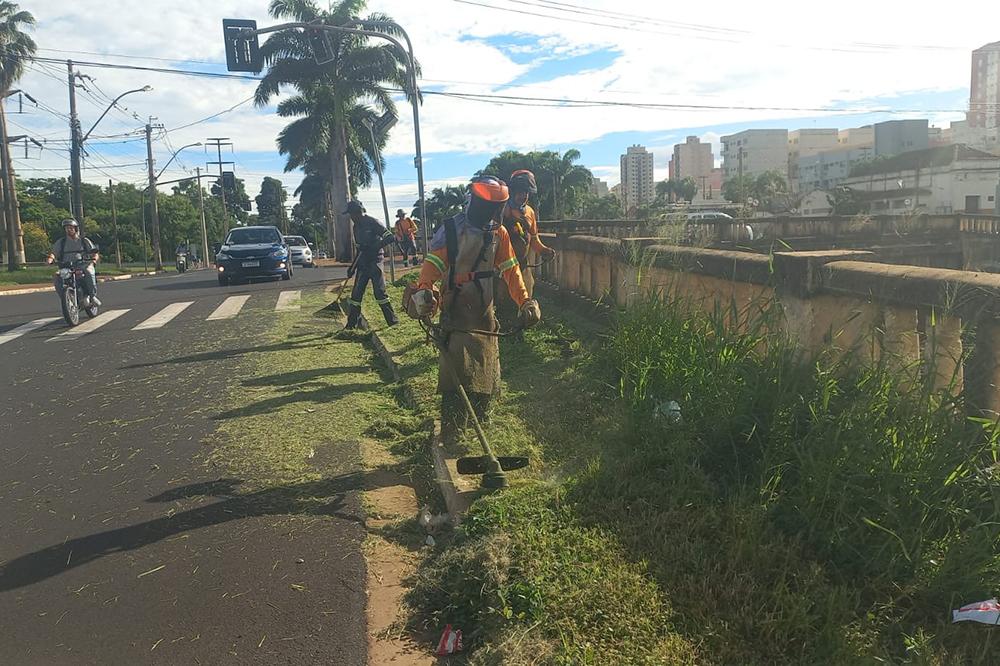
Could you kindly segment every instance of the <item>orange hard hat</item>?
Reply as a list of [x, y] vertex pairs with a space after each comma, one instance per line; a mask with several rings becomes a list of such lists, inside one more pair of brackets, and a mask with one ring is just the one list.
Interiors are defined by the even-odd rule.
[[505, 203], [509, 198], [509, 191], [507, 185], [501, 179], [491, 176], [483, 176], [473, 180], [470, 186], [470, 191], [472, 195], [484, 201], [496, 203]]

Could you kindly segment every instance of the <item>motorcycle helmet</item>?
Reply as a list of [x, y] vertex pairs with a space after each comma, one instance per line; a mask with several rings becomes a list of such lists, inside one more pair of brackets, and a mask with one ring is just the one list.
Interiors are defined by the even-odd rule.
[[485, 231], [494, 230], [499, 224], [499, 215], [504, 205], [509, 200], [509, 191], [507, 185], [501, 180], [493, 176], [483, 176], [473, 179], [469, 187], [469, 194], [466, 207], [466, 216], [469, 222], [474, 226]]
[[69, 218], [62, 221], [61, 225], [63, 228], [68, 227], [73, 227], [79, 229], [79, 224], [74, 218]]
[[537, 194], [538, 191], [534, 174], [531, 171], [524, 169], [513, 171], [510, 178], [510, 190], [511, 194], [526, 192], [530, 194]]

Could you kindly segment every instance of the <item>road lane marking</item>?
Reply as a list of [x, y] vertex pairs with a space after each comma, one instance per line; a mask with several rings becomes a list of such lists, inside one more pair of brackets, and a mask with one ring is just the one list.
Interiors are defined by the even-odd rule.
[[45, 326], [62, 318], [60, 317], [52, 317], [50, 318], [44, 318], [35, 320], [4, 333], [0, 334], [0, 345], [13, 340], [23, 335]]
[[117, 310], [110, 310], [100, 314], [96, 317], [82, 323], [77, 326], [70, 329], [59, 335], [49, 339], [47, 342], [58, 341], [71, 341], [93, 332], [108, 323], [130, 311], [130, 309], [121, 309]]
[[131, 330], [141, 330], [161, 328], [195, 302], [179, 302], [168, 305], [160, 311], [136, 326]]
[[207, 321], [227, 319], [235, 318], [249, 299], [251, 295], [242, 295], [229, 297], [207, 318]]
[[279, 295], [275, 309], [277, 311], [286, 311], [299, 310], [300, 308], [301, 290], [295, 290], [293, 291], [282, 291]]

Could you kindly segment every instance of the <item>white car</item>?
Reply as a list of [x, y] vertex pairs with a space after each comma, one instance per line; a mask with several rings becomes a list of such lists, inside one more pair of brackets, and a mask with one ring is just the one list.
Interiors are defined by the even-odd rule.
[[291, 252], [291, 259], [293, 264], [305, 267], [315, 267], [312, 251], [306, 239], [301, 236], [290, 236], [283, 237]]
[[733, 218], [729, 215], [725, 213], [717, 211], [700, 211], [687, 214], [687, 221], [690, 222], [720, 220], [732, 220]]

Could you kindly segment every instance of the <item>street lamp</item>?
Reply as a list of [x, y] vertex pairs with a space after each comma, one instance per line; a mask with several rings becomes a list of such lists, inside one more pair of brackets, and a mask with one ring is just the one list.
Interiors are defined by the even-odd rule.
[[75, 91], [75, 75], [70, 66], [70, 99], [71, 113], [70, 118], [71, 140], [71, 175], [73, 194], [73, 215], [82, 226], [84, 215], [82, 197], [81, 155], [83, 144], [99, 123], [116, 104], [121, 99], [130, 94], [149, 91], [153, 88], [147, 85], [141, 88], [127, 91], [115, 98], [81, 139], [79, 119], [76, 112]]
[[160, 171], [160, 172], [156, 174], [155, 179], [158, 180], [161, 175], [165, 172], [168, 166], [172, 163], [179, 153], [185, 149], [192, 147], [199, 147], [203, 145], [201, 142], [196, 142], [181, 147], [176, 150], [168, 161]]

